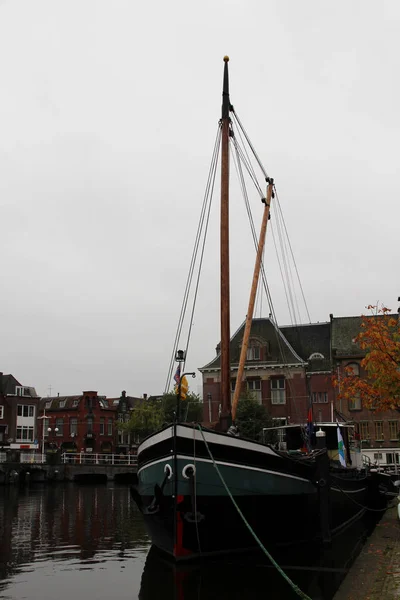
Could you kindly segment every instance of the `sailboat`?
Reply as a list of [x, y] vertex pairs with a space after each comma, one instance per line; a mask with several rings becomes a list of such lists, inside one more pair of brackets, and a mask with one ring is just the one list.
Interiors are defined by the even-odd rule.
[[334, 534], [364, 514], [369, 492], [368, 476], [363, 470], [352, 468], [331, 468], [326, 448], [316, 449], [305, 454], [284, 452], [262, 443], [240, 437], [235, 427], [235, 416], [245, 362], [266, 231], [274, 189], [274, 180], [268, 179], [261, 230], [234, 397], [231, 403], [229, 264], [229, 139], [232, 134], [230, 113], [233, 109], [229, 94], [228, 57], [224, 57], [222, 112], [220, 123], [221, 155], [221, 228], [220, 238], [221, 276], [220, 308], [221, 328], [220, 358], [221, 404], [220, 420], [216, 428], [180, 422], [178, 406], [174, 422], [146, 438], [138, 447], [138, 483], [132, 493], [143, 515], [152, 543], [176, 561], [231, 552], [242, 552], [258, 545], [255, 536], [263, 543], [271, 546], [308, 542], [312, 540], [328, 541]]

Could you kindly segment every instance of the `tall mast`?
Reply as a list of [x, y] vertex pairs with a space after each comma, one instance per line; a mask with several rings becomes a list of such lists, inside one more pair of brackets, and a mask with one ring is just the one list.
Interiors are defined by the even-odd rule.
[[235, 389], [232, 404], [232, 419], [235, 420], [236, 416], [237, 407], [241, 390], [243, 376], [251, 330], [256, 296], [262, 261], [262, 257], [265, 244], [266, 231], [270, 212], [270, 207], [273, 189], [273, 180], [269, 179], [266, 199], [264, 201], [265, 205], [263, 215], [258, 246], [251, 290], [245, 326], [238, 369]]
[[221, 395], [221, 430], [226, 431], [229, 427], [231, 403], [230, 398], [230, 291], [229, 268], [229, 145], [230, 119], [229, 115], [230, 107], [228, 65], [229, 57], [225, 56], [222, 102], [221, 135], [221, 190], [220, 257], [221, 281], [220, 294], [221, 310]]

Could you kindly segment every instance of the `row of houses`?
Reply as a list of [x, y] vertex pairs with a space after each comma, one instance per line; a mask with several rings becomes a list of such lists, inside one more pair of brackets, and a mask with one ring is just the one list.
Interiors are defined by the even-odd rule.
[[[245, 369], [245, 380], [243, 384], [266, 408], [277, 425], [306, 423], [308, 410], [311, 402], [314, 421], [318, 423], [339, 419], [354, 423], [354, 437], [363, 454], [375, 462], [399, 463], [399, 412], [395, 410], [381, 412], [368, 409], [362, 405], [360, 398], [354, 398], [347, 401], [339, 399], [339, 389], [333, 385], [332, 375], [343, 373], [346, 367], [351, 369], [355, 376], [365, 377], [361, 364], [364, 354], [355, 341], [361, 327], [362, 317], [334, 317], [331, 313], [329, 321], [310, 324], [278, 327], [271, 318], [253, 319]], [[218, 345], [215, 357], [200, 369], [203, 379], [204, 421], [217, 421], [220, 404], [220, 354]], [[233, 336], [230, 343], [231, 377], [232, 395], [236, 384], [236, 378], [244, 330], [244, 322]]]
[[39, 397], [34, 387], [23, 385], [12, 375], [0, 373], [0, 451], [14, 450], [28, 452], [58, 450], [63, 452], [126, 453], [135, 447], [134, 439], [118, 427], [119, 423], [129, 421], [129, 414], [136, 404], [146, 400], [146, 395], [142, 398], [127, 396], [124, 390], [118, 399], [98, 395], [97, 391], [85, 391], [78, 395], [71, 396]]
[[[356, 376], [365, 376], [361, 364], [364, 354], [355, 341], [361, 327], [361, 317], [335, 317], [331, 314], [328, 322], [278, 327], [271, 318], [254, 319], [247, 354], [244, 387], [266, 408], [277, 426], [306, 423], [309, 406], [311, 401], [314, 422], [319, 423], [339, 419], [354, 423], [355, 440], [365, 454], [375, 461], [393, 464], [399, 463], [399, 412], [395, 410], [382, 412], [371, 410], [363, 406], [360, 399], [341, 400], [331, 377], [349, 367]], [[84, 391], [81, 395], [40, 398], [33, 387], [21, 385], [13, 376], [0, 373], [0, 449], [33, 451], [56, 448], [66, 452], [94, 452], [98, 453], [127, 452], [133, 449], [137, 441], [121, 431], [118, 424], [129, 419], [129, 414], [136, 404], [148, 398], [128, 397], [124, 391], [119, 398], [107, 398], [94, 391]], [[200, 369], [203, 379], [204, 422], [218, 421], [220, 406], [220, 355], [218, 345], [215, 357]], [[233, 336], [230, 345], [232, 395], [235, 385], [244, 330], [244, 322]]]

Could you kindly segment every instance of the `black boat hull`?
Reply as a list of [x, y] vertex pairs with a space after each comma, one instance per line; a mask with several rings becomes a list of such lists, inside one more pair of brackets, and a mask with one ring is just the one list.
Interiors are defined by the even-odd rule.
[[[179, 425], [165, 430], [147, 439], [138, 450], [138, 483], [136, 500], [143, 514], [150, 537], [156, 546], [178, 561], [204, 556], [243, 551], [257, 546], [253, 531], [264, 545], [271, 547], [299, 544], [322, 538], [327, 529], [333, 534], [363, 515], [368, 491], [366, 479], [347, 472], [345, 479], [338, 473], [332, 476], [330, 484], [322, 480], [317, 461], [309, 460], [295, 460], [277, 452], [267, 446], [209, 431], [199, 432], [190, 427]], [[329, 495], [320, 492], [325, 483], [329, 486]], [[321, 501], [326, 503], [325, 510], [321, 510]], [[203, 435], [208, 441], [206, 446]]]

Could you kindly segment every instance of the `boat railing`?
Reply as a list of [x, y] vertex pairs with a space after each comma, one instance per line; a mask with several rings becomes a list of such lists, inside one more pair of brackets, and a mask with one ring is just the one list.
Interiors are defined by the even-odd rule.
[[61, 455], [61, 462], [64, 464], [73, 464], [77, 465], [81, 464], [102, 465], [120, 465], [137, 466], [137, 456], [133, 455], [102, 453], [72, 453], [68, 452]]

